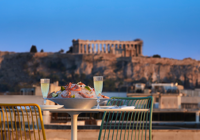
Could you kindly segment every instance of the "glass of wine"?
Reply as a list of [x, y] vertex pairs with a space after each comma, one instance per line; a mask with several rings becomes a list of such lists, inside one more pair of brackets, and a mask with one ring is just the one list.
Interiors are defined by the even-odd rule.
[[[41, 90], [42, 92], [43, 98], [47, 98], [47, 97], [49, 90], [50, 79], [40, 79], [41, 86]], [[44, 105], [46, 105], [46, 99], [44, 99]]]
[[99, 103], [100, 101], [100, 97], [102, 92], [103, 86], [103, 76], [95, 76], [93, 77], [94, 85], [95, 93], [97, 96], [97, 109], [100, 109]]

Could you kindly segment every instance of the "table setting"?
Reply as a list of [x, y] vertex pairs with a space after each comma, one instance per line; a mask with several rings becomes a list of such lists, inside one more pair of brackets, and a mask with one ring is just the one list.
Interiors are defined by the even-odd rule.
[[[78, 115], [81, 113], [94, 113], [110, 111], [115, 112], [126, 112], [134, 110], [140, 111], [144, 111], [144, 109], [135, 109], [135, 106], [131, 105], [130, 107], [127, 103], [127, 105], [122, 102], [116, 104], [114, 99], [112, 99], [104, 95], [102, 95], [103, 83], [103, 76], [94, 76], [93, 78], [94, 88], [88, 86], [81, 82], [76, 83], [69, 83], [65, 86], [61, 86], [61, 89], [48, 94], [49, 91], [50, 79], [41, 79], [41, 89], [44, 100], [44, 105], [40, 106], [42, 111], [46, 111], [60, 113], [68, 113], [71, 117], [71, 139], [73, 140], [77, 140], [77, 123]], [[46, 105], [46, 100], [49, 100], [54, 102], [59, 105]], [[106, 106], [100, 106], [103, 102]], [[148, 109], [145, 110], [148, 111]]]
[[[71, 109], [90, 109], [95, 106], [96, 106], [96, 109], [100, 109], [99, 103], [100, 104], [107, 101], [109, 98], [109, 97], [102, 95], [103, 83], [103, 76], [95, 76], [93, 77], [94, 83], [94, 88], [88, 86], [81, 82], [76, 83], [71, 83], [71, 82], [65, 86], [61, 86], [61, 88], [59, 91], [55, 91], [51, 93], [48, 94], [49, 91], [50, 79], [42, 79], [40, 80], [41, 84], [41, 89], [44, 100], [44, 105], [41, 105], [41, 108], [46, 108], [45, 105], [46, 107], [46, 100], [49, 100], [55, 102], [56, 104], [63, 105], [64, 108]], [[54, 105], [51, 107], [57, 109], [63, 107], [61, 106], [57, 107], [53, 107]], [[47, 107], [48, 108], [50, 108], [50, 106]]]

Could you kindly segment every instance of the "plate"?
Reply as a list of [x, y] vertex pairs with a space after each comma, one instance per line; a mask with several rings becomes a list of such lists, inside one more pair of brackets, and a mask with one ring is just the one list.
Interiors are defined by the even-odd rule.
[[[117, 106], [100, 106], [100, 109], [111, 109]], [[92, 109], [96, 109], [97, 106], [93, 106], [95, 107], [92, 107]]]
[[[44, 98], [50, 100], [58, 104], [63, 105], [64, 105], [64, 108], [77, 109], [91, 109], [93, 106], [97, 105], [97, 99], [95, 98]], [[100, 99], [100, 103], [105, 101], [108, 99]]]
[[62, 108], [64, 106], [62, 105], [40, 105], [40, 108], [43, 109], [55, 109]]

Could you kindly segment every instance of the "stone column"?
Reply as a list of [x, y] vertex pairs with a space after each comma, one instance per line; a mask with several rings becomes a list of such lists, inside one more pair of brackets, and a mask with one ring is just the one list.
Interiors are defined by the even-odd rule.
[[78, 44], [78, 54], [81, 54], [81, 44]]
[[117, 53], [120, 54], [120, 44], [117, 44], [117, 51], [118, 49]]
[[141, 42], [140, 47], [140, 55], [142, 55], [142, 46], [143, 44]]
[[120, 49], [120, 44], [117, 44], [117, 49]]
[[118, 44], [119, 52], [121, 55], [122, 57], [122, 51], [123, 53], [122, 49], [122, 45], [120, 44]]
[[96, 52], [96, 44], [94, 44], [94, 48], [93, 49], [95, 54]]
[[124, 57], [128, 57], [127, 56], [126, 50], [127, 51], [126, 49], [127, 45], [125, 43], [124, 46]]
[[119, 44], [121, 45], [121, 53], [122, 51], [121, 56], [124, 56], [125, 51], [123, 47], [123, 44]]
[[115, 44], [111, 45], [112, 49], [112, 54], [115, 54]]
[[139, 57], [140, 54], [140, 45], [138, 43], [137, 48], [137, 53]]
[[117, 47], [116, 54], [119, 54], [119, 44], [117, 44]]
[[100, 44], [99, 43], [97, 44], [98, 46], [97, 45], [98, 49], [97, 53], [99, 54], [100, 52]]
[[86, 53], [84, 54], [88, 54], [88, 44], [84, 44], [86, 45], [86, 51], [85, 49]]
[[112, 45], [108, 44], [107, 43], [108, 53], [111, 53], [112, 49], [111, 51], [111, 46]]
[[81, 44], [82, 50], [81, 49], [83, 55], [85, 52], [84, 44]]
[[108, 44], [105, 44], [105, 53], [108, 53]]
[[102, 53], [106, 52], [105, 51], [104, 48], [104, 44], [102, 44]]
[[116, 55], [117, 53], [117, 49], [116, 45], [118, 44], [114, 44], [114, 49]]
[[140, 45], [138, 45], [138, 56], [140, 56]]
[[92, 48], [92, 43], [90, 43], [90, 54], [92, 54], [93, 53]]
[[137, 44], [135, 44], [135, 56], [139, 55], [138, 54], [137, 52], [138, 52]]

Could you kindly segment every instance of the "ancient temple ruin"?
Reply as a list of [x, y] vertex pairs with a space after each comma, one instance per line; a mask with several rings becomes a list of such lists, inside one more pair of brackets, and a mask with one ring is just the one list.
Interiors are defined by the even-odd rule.
[[141, 56], [142, 54], [142, 49], [143, 41], [139, 39], [137, 39], [133, 41], [121, 41], [115, 40], [117, 41], [105, 40], [84, 40], [76, 39], [78, 40], [73, 39], [72, 42], [73, 43], [72, 50], [73, 53], [84, 54], [94, 54], [105, 53], [114, 54], [121, 57], [128, 57]]

